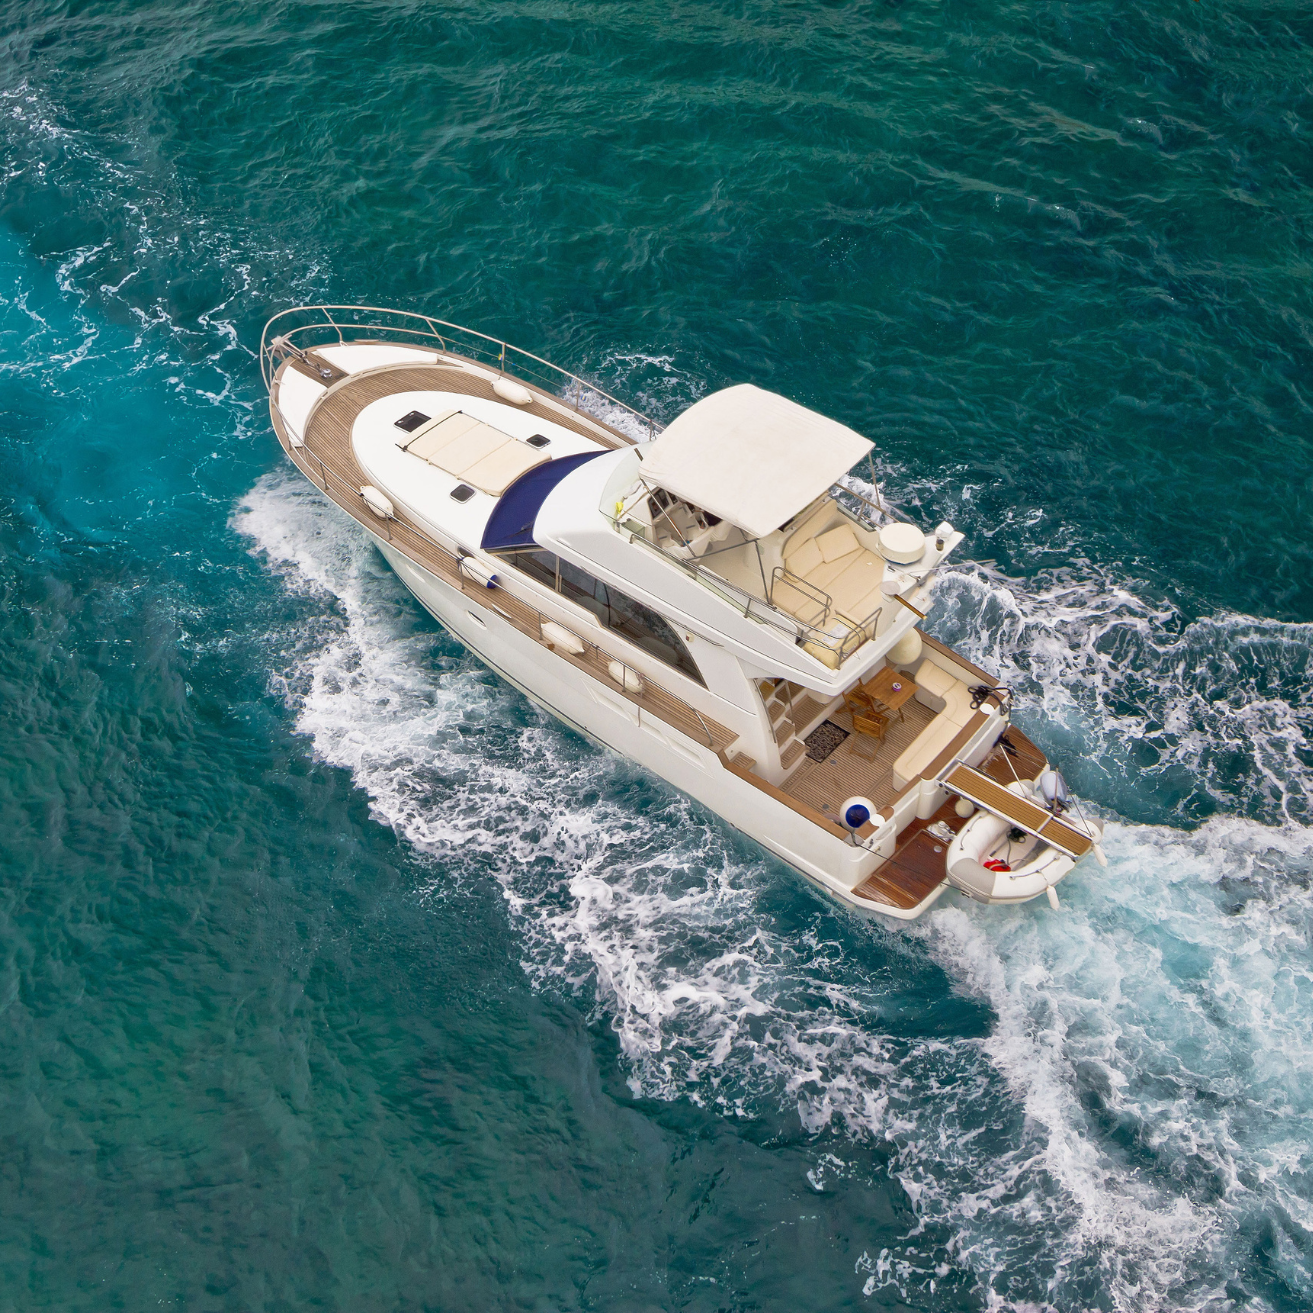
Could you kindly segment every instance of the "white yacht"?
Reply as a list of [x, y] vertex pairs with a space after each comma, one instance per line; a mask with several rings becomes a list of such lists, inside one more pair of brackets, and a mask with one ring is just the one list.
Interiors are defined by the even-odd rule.
[[1099, 823], [1084, 818], [1040, 750], [1010, 722], [1010, 694], [993, 677], [923, 631], [938, 569], [963, 538], [948, 522], [925, 530], [894, 514], [849, 473], [873, 444], [837, 422], [747, 383], [713, 393], [693, 404], [664, 429], [581, 379], [499, 341], [428, 317], [373, 308], [322, 306], [285, 311], [267, 324], [260, 351], [276, 435], [295, 466], [368, 531], [399, 576], [433, 617], [497, 673], [567, 725], [650, 769], [721, 816], [853, 912], [912, 920], [951, 888], [984, 903], [1019, 903], [1047, 893], [1088, 853], [1101, 860]]

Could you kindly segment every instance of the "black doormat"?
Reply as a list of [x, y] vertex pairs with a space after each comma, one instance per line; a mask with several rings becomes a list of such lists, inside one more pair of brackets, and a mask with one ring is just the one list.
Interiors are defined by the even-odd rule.
[[832, 721], [826, 720], [804, 740], [807, 758], [817, 762], [823, 762], [845, 741], [850, 733]]

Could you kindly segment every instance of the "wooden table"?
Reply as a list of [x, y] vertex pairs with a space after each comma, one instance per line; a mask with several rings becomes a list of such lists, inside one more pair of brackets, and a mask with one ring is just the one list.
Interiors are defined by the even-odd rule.
[[889, 666], [885, 666], [873, 677], [860, 686], [862, 692], [880, 707], [891, 713], [897, 711], [902, 720], [902, 706], [915, 694], [916, 685], [912, 677]]

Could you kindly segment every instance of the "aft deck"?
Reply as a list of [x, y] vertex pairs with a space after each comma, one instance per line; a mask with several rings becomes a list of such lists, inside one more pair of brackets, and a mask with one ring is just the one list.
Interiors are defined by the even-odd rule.
[[912, 699], [891, 717], [883, 742], [854, 734], [851, 714], [840, 707], [827, 718], [849, 735], [829, 756], [819, 762], [806, 755], [780, 787], [790, 796], [837, 821], [842, 802], [853, 796], [871, 799], [877, 809], [889, 804], [897, 794], [892, 771], [894, 762], [933, 720], [935, 712]]
[[[949, 841], [942, 836], [945, 830], [956, 834], [967, 821], [955, 811], [955, 799], [950, 799], [928, 820], [915, 819], [900, 833], [898, 846], [893, 857], [852, 890], [856, 897], [909, 910], [925, 900], [947, 877], [946, 861]], [[1004, 787], [1017, 779], [1034, 779], [1047, 765], [1046, 755], [1016, 726], [1010, 726], [978, 769], [982, 775]]]

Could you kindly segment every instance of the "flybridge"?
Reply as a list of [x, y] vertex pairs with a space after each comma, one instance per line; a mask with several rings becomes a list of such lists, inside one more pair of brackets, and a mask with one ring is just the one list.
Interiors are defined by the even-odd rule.
[[802, 512], [873, 449], [872, 443], [846, 427], [781, 396], [745, 383], [716, 392], [693, 404], [642, 450], [644, 481], [759, 539], [768, 535]]

